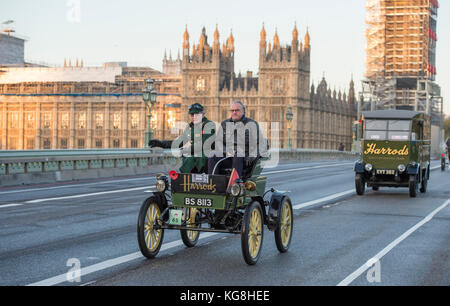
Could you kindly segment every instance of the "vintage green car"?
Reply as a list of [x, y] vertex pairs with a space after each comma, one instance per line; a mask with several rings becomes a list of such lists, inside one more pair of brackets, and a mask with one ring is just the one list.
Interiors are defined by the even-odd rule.
[[362, 118], [363, 138], [361, 142], [361, 158], [355, 164], [355, 187], [358, 195], [364, 195], [366, 185], [377, 191], [380, 187], [408, 187], [410, 196], [415, 198], [420, 185], [420, 192], [425, 193], [430, 174], [431, 121], [430, 116], [419, 112], [403, 110], [377, 110], [379, 111], [363, 112]]
[[291, 199], [284, 194], [273, 189], [265, 190], [267, 177], [261, 176], [262, 168], [262, 162], [260, 158], [256, 158], [244, 169], [242, 178], [235, 179], [233, 169], [223, 169], [223, 173], [210, 175], [205, 174], [169, 172], [169, 177], [161, 174], [157, 176], [156, 187], [158, 191], [144, 201], [141, 207], [138, 219], [138, 242], [142, 254], [148, 258], [154, 258], [158, 253], [161, 247], [165, 229], [180, 230], [182, 241], [188, 247], [195, 246], [199, 238], [200, 232], [210, 232], [240, 234], [242, 251], [245, 262], [250, 265], [255, 265], [261, 254], [264, 230], [264, 225], [274, 232], [276, 245], [281, 253], [287, 252], [291, 242], [293, 225], [293, 213]]

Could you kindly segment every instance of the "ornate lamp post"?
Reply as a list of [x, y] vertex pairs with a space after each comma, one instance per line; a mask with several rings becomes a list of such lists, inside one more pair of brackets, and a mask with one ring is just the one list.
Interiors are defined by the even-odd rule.
[[286, 113], [286, 118], [288, 122], [288, 141], [287, 146], [290, 150], [292, 148], [291, 139], [291, 123], [293, 119], [293, 115], [292, 106], [290, 105], [289, 104]]
[[146, 86], [142, 91], [142, 97], [144, 101], [146, 107], [147, 115], [147, 130], [145, 133], [145, 141], [144, 146], [148, 147], [149, 140], [153, 137], [152, 133], [151, 124], [151, 111], [156, 101], [157, 93], [155, 89], [154, 88], [154, 80], [152, 79], [147, 79], [145, 80]]

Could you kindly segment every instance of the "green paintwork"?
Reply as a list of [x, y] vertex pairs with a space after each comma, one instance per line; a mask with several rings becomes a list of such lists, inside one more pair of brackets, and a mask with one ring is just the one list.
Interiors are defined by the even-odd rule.
[[[372, 165], [374, 169], [397, 170], [399, 165], [403, 163], [407, 168], [410, 164], [415, 163], [420, 165], [420, 181], [425, 173], [430, 163], [431, 139], [431, 117], [422, 113], [407, 111], [393, 110], [395, 111], [383, 111], [365, 112], [362, 118], [363, 121], [368, 120], [380, 120], [380, 125], [376, 127], [372, 126], [369, 131], [385, 131], [381, 125], [382, 121], [400, 121], [405, 120], [410, 121], [409, 130], [406, 136], [408, 140], [361, 140], [361, 150], [363, 163]], [[394, 131], [394, 133], [398, 131], [394, 128], [387, 133]], [[362, 127], [366, 129], [366, 122]], [[401, 133], [406, 130], [400, 129]]]
[[137, 158], [132, 158], [128, 159], [128, 167], [137, 167], [138, 162]]
[[98, 169], [102, 168], [102, 161], [100, 160], [91, 160], [89, 163], [89, 168], [92, 169]]
[[[363, 141], [362, 144], [363, 162], [367, 164], [367, 163], [372, 164], [374, 168], [379, 169], [397, 169], [398, 165], [401, 164], [408, 165], [412, 160], [417, 161], [417, 144], [412, 144], [406, 141], [371, 141]], [[393, 152], [398, 154], [390, 154], [386, 151], [389, 149]], [[378, 149], [382, 151], [380, 154], [377, 154], [372, 151], [376, 151], [378, 153]], [[407, 149], [407, 154], [403, 155], [406, 151]], [[383, 148], [385, 153], [383, 154]]]
[[29, 173], [33, 173], [42, 172], [42, 163], [40, 162], [31, 162], [27, 163], [27, 172]]
[[85, 160], [77, 160], [76, 163], [76, 169], [79, 170], [84, 170], [89, 168], [89, 161]]
[[52, 161], [50, 162], [44, 162], [44, 170], [45, 172], [52, 171], [57, 171], [59, 170], [59, 166], [57, 161]]
[[126, 159], [117, 159], [116, 162], [116, 167], [119, 168], [125, 168], [127, 166], [126, 163]]
[[141, 167], [146, 166], [148, 166], [148, 158], [139, 158], [139, 164]]
[[10, 174], [16, 174], [25, 173], [25, 165], [26, 164], [18, 162], [20, 163], [13, 163], [9, 164], [9, 169], [8, 167], [9, 173]]
[[112, 159], [105, 159], [103, 162], [103, 167], [106, 168], [114, 168], [115, 166], [114, 160]]
[[74, 161], [61, 161], [61, 168], [62, 172], [64, 170], [74, 170]]

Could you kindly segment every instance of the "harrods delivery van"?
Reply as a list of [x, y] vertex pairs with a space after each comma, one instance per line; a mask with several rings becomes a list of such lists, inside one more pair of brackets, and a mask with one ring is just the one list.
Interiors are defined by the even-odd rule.
[[381, 187], [407, 187], [411, 197], [416, 197], [420, 184], [420, 192], [426, 193], [430, 172], [431, 125], [431, 117], [423, 113], [403, 110], [378, 110], [380, 111], [363, 112], [362, 118], [362, 125], [361, 158], [355, 163], [355, 187], [358, 195], [363, 195], [366, 185], [376, 191]]

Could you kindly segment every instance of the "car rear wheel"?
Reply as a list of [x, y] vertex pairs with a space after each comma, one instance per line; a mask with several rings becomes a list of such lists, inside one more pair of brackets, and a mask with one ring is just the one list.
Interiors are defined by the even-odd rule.
[[293, 211], [291, 202], [289, 198], [285, 197], [282, 202], [280, 206], [279, 213], [279, 220], [278, 225], [275, 231], [275, 240], [277, 248], [280, 253], [284, 253], [288, 251], [292, 239], [293, 223]]
[[[197, 243], [199, 239], [200, 233], [199, 231], [181, 230], [180, 231], [181, 237], [184, 244], [188, 247], [194, 247]], [[199, 227], [196, 223], [199, 219], [200, 215], [200, 211], [196, 208], [189, 208], [189, 212], [188, 227]]]

